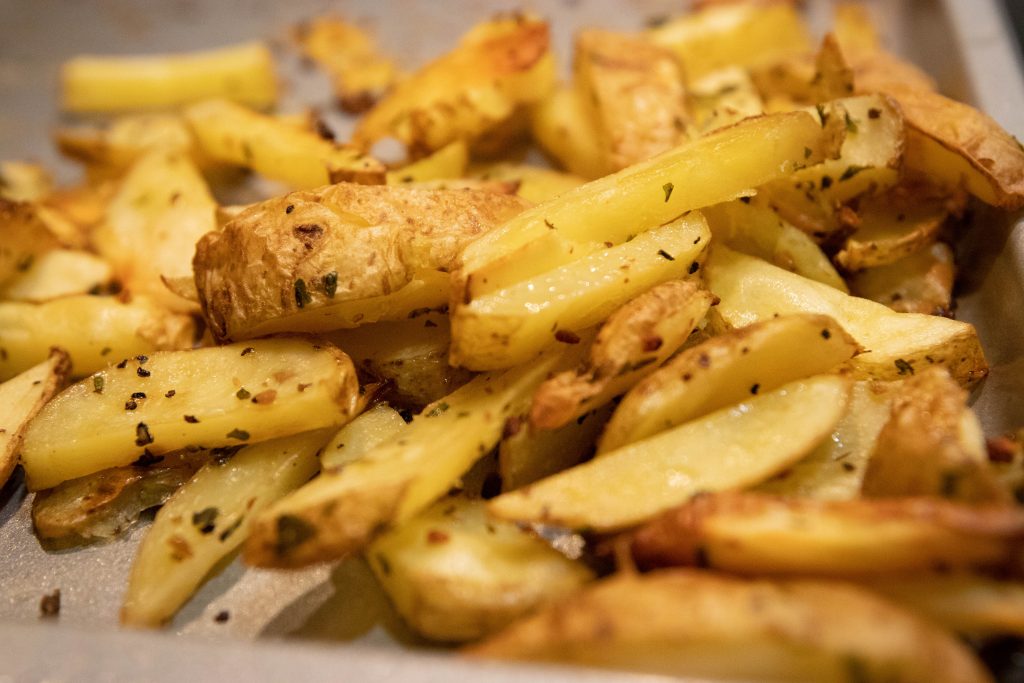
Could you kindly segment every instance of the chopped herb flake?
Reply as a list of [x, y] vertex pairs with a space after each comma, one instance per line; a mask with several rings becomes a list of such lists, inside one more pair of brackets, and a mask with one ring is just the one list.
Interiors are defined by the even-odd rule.
[[443, 401], [439, 403], [426, 414], [426, 417], [436, 417], [440, 415], [450, 409], [450, 405]]
[[138, 367], [136, 372], [139, 377], [143, 378], [147, 378], [151, 376], [151, 372], [141, 367]]
[[336, 294], [338, 281], [338, 272], [333, 271], [323, 276], [323, 287], [326, 294], [329, 298], [334, 298]]
[[250, 399], [251, 395], [243, 386], [235, 394], [237, 399], [242, 400]]
[[247, 431], [235, 428], [227, 434], [227, 438], [231, 438], [243, 441], [249, 440], [250, 435]]
[[695, 261], [690, 266], [687, 273], [692, 274], [696, 273], [699, 269], [700, 265], [699, 263]]
[[670, 182], [663, 184], [664, 197], [664, 201], [668, 202], [671, 196], [674, 189], [674, 184]]
[[94, 393], [102, 394], [104, 388], [105, 378], [101, 375], [95, 375], [93, 378], [93, 389]]
[[306, 305], [312, 302], [311, 296], [307, 290], [304, 280], [300, 278], [295, 281], [294, 286], [294, 294], [297, 307], [301, 309]]
[[277, 536], [275, 548], [277, 556], [284, 556], [296, 547], [313, 538], [317, 532], [317, 528], [300, 517], [286, 514], [278, 517], [276, 525]]
[[862, 171], [866, 170], [868, 167], [865, 166], [851, 165], [844, 172], [840, 177], [838, 181], [845, 181], [853, 177]]
[[858, 127], [856, 121], [852, 119], [848, 112], [844, 112], [845, 119], [846, 131], [849, 133], [857, 133]]
[[240, 355], [243, 357], [250, 354], [254, 352], [256, 350], [252, 347], [248, 347], [244, 348]]
[[674, 257], [664, 250], [663, 249], [659, 249], [657, 254], [669, 261], [674, 261], [675, 259]]
[[192, 524], [204, 535], [212, 532], [215, 528], [215, 521], [219, 513], [218, 507], [207, 507], [200, 511], [193, 513], [192, 518]]
[[184, 422], [191, 424], [195, 424], [199, 423], [198, 418], [193, 415], [188, 415], [184, 415]]
[[914, 369], [910, 363], [903, 359], [896, 359], [894, 363], [899, 375], [914, 375]]
[[148, 426], [143, 422], [139, 422], [136, 427], [136, 434], [135, 445], [140, 446], [144, 446], [153, 443], [154, 439], [149, 431]]

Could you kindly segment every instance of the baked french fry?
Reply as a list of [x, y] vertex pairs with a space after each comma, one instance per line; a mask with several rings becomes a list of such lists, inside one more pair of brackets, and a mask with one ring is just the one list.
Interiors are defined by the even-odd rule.
[[692, 104], [694, 121], [699, 131], [703, 134], [737, 123], [743, 119], [763, 114], [765, 110], [764, 104], [747, 71], [738, 67], [727, 67], [709, 73], [698, 79], [688, 83], [688, 95]]
[[30, 203], [14, 202], [0, 198], [0, 224], [4, 229], [3, 243], [0, 247], [0, 284], [6, 283], [18, 274], [27, 271], [37, 257], [59, 246], [58, 240], [40, 214], [36, 206]]
[[6, 160], [0, 160], [0, 199], [16, 202], [37, 202], [44, 199], [53, 192], [53, 179], [49, 172], [40, 164], [22, 161]]
[[840, 377], [820, 376], [778, 389], [608, 453], [599, 458], [489, 501], [489, 512], [502, 519], [536, 522], [606, 533], [640, 524], [704, 491], [739, 489], [761, 482], [797, 462], [830, 434], [846, 408], [850, 384]]
[[337, 432], [323, 449], [320, 455], [321, 470], [325, 472], [339, 470], [348, 464], [361, 458], [369, 451], [393, 437], [405, 428], [406, 422], [398, 412], [385, 404], [379, 404], [356, 417]]
[[360, 400], [354, 369], [348, 357], [331, 345], [314, 340], [282, 337], [239, 344], [177, 352], [157, 352], [128, 359], [70, 387], [45, 407], [26, 433], [21, 456], [30, 490], [48, 488], [60, 482], [111, 467], [150, 462], [161, 454], [188, 447], [229, 448], [311, 430], [342, 425], [358, 411]]
[[66, 249], [55, 249], [46, 252], [31, 261], [25, 270], [18, 273], [0, 288], [0, 300], [40, 303], [65, 296], [80, 295], [108, 290], [113, 278], [112, 268], [108, 262], [86, 251]]
[[854, 295], [884, 304], [894, 311], [949, 316], [952, 309], [952, 296], [955, 276], [954, 255], [952, 249], [944, 242], [936, 242], [927, 248], [887, 265], [863, 270], [850, 276], [850, 286]]
[[462, 177], [465, 173], [469, 157], [469, 153], [466, 143], [462, 140], [457, 140], [439, 149], [430, 155], [399, 168], [391, 170], [386, 173], [386, 185], [397, 185], [458, 178]]
[[49, 357], [39, 364], [0, 384], [0, 486], [4, 485], [18, 462], [18, 454], [25, 431], [33, 418], [62, 387], [70, 371], [70, 360], [66, 352], [59, 349], [51, 349]]
[[494, 163], [471, 168], [470, 175], [486, 181], [502, 181], [517, 184], [516, 194], [534, 204], [539, 204], [586, 183], [585, 178], [547, 168], [522, 164]]
[[127, 110], [169, 108], [212, 97], [223, 97], [255, 107], [269, 107], [276, 102], [278, 91], [272, 55], [263, 43], [251, 42], [217, 49], [172, 55], [128, 56], [79, 56], [65, 63], [61, 69], [61, 99], [64, 110], [75, 112], [113, 112]]
[[92, 174], [103, 174], [118, 176], [142, 156], [156, 148], [190, 155], [196, 152], [191, 132], [179, 114], [138, 114], [118, 117], [104, 127], [90, 126], [80, 126], [57, 129], [55, 136], [57, 144], [62, 154], [85, 164]]
[[579, 90], [571, 86], [558, 87], [530, 109], [530, 125], [532, 134], [542, 149], [569, 172], [585, 179], [599, 178], [606, 173], [606, 167], [599, 148], [596, 122], [590, 116]]

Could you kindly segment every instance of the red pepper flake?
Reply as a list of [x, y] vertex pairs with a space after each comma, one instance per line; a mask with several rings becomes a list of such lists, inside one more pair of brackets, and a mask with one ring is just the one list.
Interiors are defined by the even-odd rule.
[[430, 530], [427, 534], [427, 543], [433, 545], [447, 543], [450, 537], [446, 532], [439, 530]]
[[252, 403], [260, 405], [265, 405], [273, 403], [276, 398], [277, 392], [272, 389], [268, 389], [261, 392], [251, 398]]

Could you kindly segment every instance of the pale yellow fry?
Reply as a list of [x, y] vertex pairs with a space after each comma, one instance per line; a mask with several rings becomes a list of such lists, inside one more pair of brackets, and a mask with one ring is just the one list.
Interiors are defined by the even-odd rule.
[[70, 371], [70, 360], [66, 352], [59, 349], [52, 349], [47, 359], [23, 373], [0, 384], [0, 488], [4, 485], [18, 462], [18, 453], [24, 433], [30, 422], [43, 407], [62, 387]]

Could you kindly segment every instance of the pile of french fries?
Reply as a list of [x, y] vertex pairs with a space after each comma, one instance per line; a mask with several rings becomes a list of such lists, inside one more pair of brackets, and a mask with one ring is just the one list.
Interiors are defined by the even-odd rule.
[[[363, 30], [337, 17], [321, 17], [294, 31], [295, 48], [329, 74], [341, 107], [361, 114], [350, 141], [338, 141], [316, 115], [273, 113], [279, 90], [271, 53], [259, 42], [188, 55], [73, 59], [62, 72], [62, 106], [70, 113], [107, 114], [107, 124], [66, 125], [55, 136], [61, 150], [85, 168], [81, 184], [55, 189], [43, 169], [18, 161], [0, 165], [0, 478], [22, 466], [40, 543], [60, 548], [112, 538], [161, 505], [138, 550], [120, 616], [126, 626], [165, 624], [233, 552], [255, 567], [293, 568], [362, 555], [401, 616], [425, 639], [469, 644], [464, 655], [570, 663], [715, 679], [874, 681], [987, 681], [991, 676], [964, 640], [1024, 632], [1024, 455], [1015, 437], [983, 435], [967, 397], [989, 369], [975, 328], [955, 319], [953, 245], [973, 202], [1013, 210], [1024, 206], [1024, 148], [984, 113], [940, 95], [928, 75], [886, 51], [863, 7], [838, 4], [832, 32], [817, 44], [790, 2], [715, 2], [637, 33], [585, 30], [577, 34], [571, 76], [559, 82], [547, 22], [533, 15], [500, 16], [472, 28], [449, 53], [406, 74]], [[278, 183], [282, 192], [247, 206], [222, 205], [213, 197], [246, 171]], [[389, 166], [372, 154], [389, 137], [402, 143], [408, 159]], [[554, 169], [520, 162], [531, 144], [548, 155]]]

